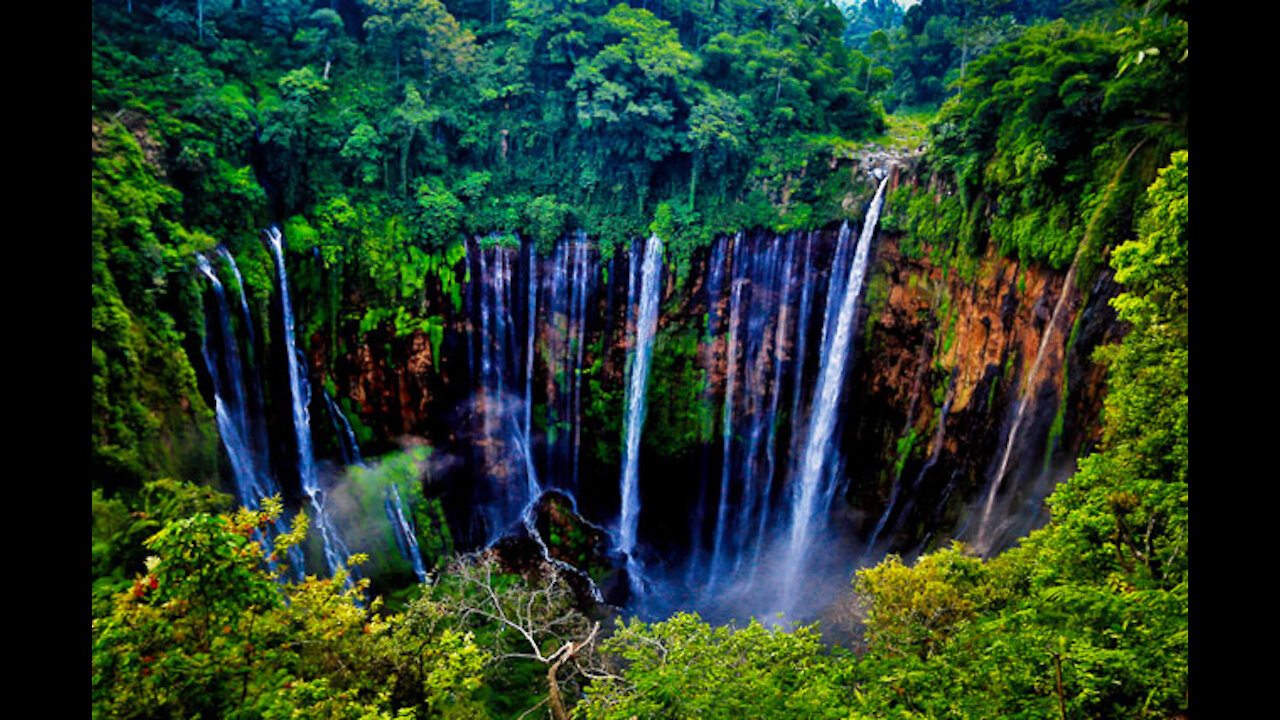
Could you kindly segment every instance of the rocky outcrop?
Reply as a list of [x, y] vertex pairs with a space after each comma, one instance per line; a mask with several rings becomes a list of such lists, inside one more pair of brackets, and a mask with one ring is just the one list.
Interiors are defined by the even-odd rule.
[[1067, 273], [999, 255], [993, 246], [976, 260], [933, 260], [927, 250], [918, 257], [904, 256], [899, 237], [883, 236], [877, 245], [876, 270], [864, 328], [863, 354], [856, 367], [851, 475], [875, 480], [851, 484], [849, 519], [866, 539], [883, 523], [877, 542], [892, 551], [907, 552], [932, 539], [935, 544], [954, 535], [976, 543], [984, 507], [993, 495], [1003, 527], [984, 550], [996, 550], [1045, 519], [1039, 504], [1053, 484], [1074, 471], [1074, 460], [1097, 440], [1103, 391], [1103, 369], [1091, 360], [1095, 347], [1115, 339], [1119, 331], [1108, 303], [1118, 290], [1106, 272], [1082, 289]]

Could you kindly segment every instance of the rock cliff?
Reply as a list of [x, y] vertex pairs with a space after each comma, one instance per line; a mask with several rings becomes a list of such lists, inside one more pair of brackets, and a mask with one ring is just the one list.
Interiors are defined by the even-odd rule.
[[[875, 560], [886, 552], [911, 553], [958, 536], [985, 551], [997, 550], [1045, 519], [1040, 505], [1050, 486], [1074, 471], [1074, 460], [1095, 441], [1104, 384], [1091, 352], [1119, 332], [1107, 302], [1117, 291], [1106, 272], [1082, 285], [1067, 273], [1001, 256], [993, 246], [973, 258], [882, 231], [875, 239], [842, 399], [840, 444], [844, 480], [830, 519], [851, 552]], [[329, 379], [372, 434], [372, 453], [409, 439], [435, 447], [438, 472], [426, 480], [426, 493], [444, 499], [459, 538], [478, 544], [511, 520], [511, 512], [483, 513], [480, 506], [519, 502], [525, 448], [539, 483], [572, 494], [584, 515], [606, 527], [617, 516], [620, 437], [635, 280], [627, 251], [602, 260], [593, 244], [575, 238], [537, 262], [530, 288], [530, 252], [470, 243], [454, 273], [468, 281], [458, 307], [428, 283], [421, 302], [443, 327], [435, 342], [424, 329], [397, 335], [388, 323], [363, 333], [348, 321], [335, 348], [320, 333], [311, 337], [313, 377]], [[763, 320], [732, 307], [734, 288], [728, 239], [697, 252], [685, 277], [666, 272], [641, 459], [641, 540], [663, 564], [690, 562], [697, 546], [711, 547], [725, 448], [730, 448], [732, 502], [778, 505], [787, 502], [785, 456], [801, 433], [788, 408], [802, 409], [822, 332], [821, 313], [839, 229], [780, 237], [751, 232], [736, 241], [746, 252], [775, 253], [760, 274], [741, 281]], [[750, 492], [736, 485], [746, 473], [760, 474], [768, 455], [767, 481]], [[724, 413], [728, 375], [736, 376], [734, 408]], [[729, 355], [729, 326], [737, 321], [735, 343], [750, 349]], [[529, 362], [529, 312], [533, 309], [533, 359]], [[807, 291], [809, 319], [797, 321]], [[771, 526], [783, 516], [765, 514]]]

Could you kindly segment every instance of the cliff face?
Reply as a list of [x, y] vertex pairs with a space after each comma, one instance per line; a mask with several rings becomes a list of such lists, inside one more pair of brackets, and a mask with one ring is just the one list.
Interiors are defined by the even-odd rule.
[[1074, 472], [1076, 458], [1096, 443], [1104, 388], [1103, 368], [1092, 361], [1093, 349], [1116, 338], [1119, 330], [1108, 302], [1118, 291], [1107, 272], [1082, 291], [1065, 273], [1000, 256], [992, 246], [980, 259], [957, 263], [903, 255], [901, 237], [880, 237], [861, 355], [856, 361], [850, 474], [875, 481], [852, 483], [848, 519], [868, 541], [874, 534], [882, 549], [905, 553], [931, 538], [940, 543], [954, 534], [988, 552], [1005, 546], [1045, 518], [1039, 504], [1053, 484]]
[[[991, 247], [981, 258], [957, 260], [883, 232], [875, 241], [841, 400], [839, 441], [845, 481], [831, 507], [838, 534], [860, 550], [910, 552], [955, 536], [994, 551], [1046, 518], [1036, 513], [1050, 485], [1074, 471], [1074, 459], [1096, 440], [1103, 384], [1091, 351], [1117, 333], [1107, 301], [1116, 289], [1105, 275], [1082, 290], [1062, 272], [1001, 257]], [[573, 240], [536, 262], [531, 285], [529, 251], [471, 245], [455, 272], [470, 279], [458, 308], [429, 286], [422, 303], [442, 320], [438, 337], [419, 330], [397, 337], [388, 326], [361, 334], [352, 322], [342, 329], [337, 355], [320, 334], [312, 336], [313, 377], [328, 376], [374, 437], [368, 453], [408, 440], [430, 444], [437, 455], [426, 492], [444, 498], [459, 536], [479, 543], [511, 522], [511, 511], [476, 509], [520, 505], [527, 472], [575, 497], [584, 516], [605, 524], [617, 516], [622, 421], [636, 284], [629, 252], [602, 261], [591, 244]], [[830, 267], [841, 243], [835, 229], [780, 238], [752, 234], [699, 251], [684, 279], [665, 274], [641, 458], [641, 542], [672, 563], [689, 560], [723, 541], [714, 532], [720, 504], [775, 530], [786, 522], [790, 471], [816, 375]], [[746, 520], [737, 520], [741, 548], [752, 543]]]

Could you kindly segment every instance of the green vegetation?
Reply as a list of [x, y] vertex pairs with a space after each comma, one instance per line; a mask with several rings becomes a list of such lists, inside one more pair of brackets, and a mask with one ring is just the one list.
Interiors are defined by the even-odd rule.
[[192, 254], [213, 247], [214, 238], [190, 232], [177, 221], [177, 195], [148, 164], [138, 139], [119, 123], [95, 129], [92, 194], [92, 372], [93, 462], [98, 483], [105, 487], [137, 488], [147, 478], [162, 476], [213, 479], [217, 438], [212, 412], [197, 393], [195, 373], [189, 361], [187, 336], [180, 328], [204, 331], [199, 292], [194, 283]]
[[[974, 228], [966, 239], [991, 237], [1004, 253], [1062, 268], [1071, 262], [1088, 229], [1100, 236], [1091, 240], [1095, 257], [1129, 230], [1120, 213], [1098, 228], [1093, 218], [1106, 207], [1131, 208], [1158, 166], [1172, 151], [1185, 146], [1187, 113], [1186, 64], [1187, 23], [1184, 19], [1143, 20], [1119, 33], [1088, 27], [1073, 27], [1062, 21], [1030, 28], [1017, 40], [1001, 46], [971, 64], [960, 95], [944, 105], [934, 126], [932, 164], [951, 175], [967, 210], [966, 224]], [[1159, 56], [1126, 73], [1115, 70], [1137, 46], [1161, 48]]]
[[[238, 511], [235, 515], [199, 513], [169, 523], [145, 541], [148, 559], [130, 588], [116, 595], [111, 611], [93, 620], [92, 692], [94, 717], [186, 717], [251, 718], [320, 717], [397, 718], [434, 715], [467, 706], [479, 684], [485, 656], [468, 635], [439, 625], [440, 606], [427, 600], [416, 601], [402, 614], [383, 614], [377, 601], [363, 608], [359, 598], [367, 580], [344, 592], [342, 576], [282, 586], [263, 566], [263, 548], [253, 539], [256, 529], [273, 521], [282, 508], [278, 501], [265, 503], [263, 512]], [[306, 528], [305, 515], [298, 515], [292, 532], [278, 538], [271, 554], [282, 557], [287, 548], [302, 541]]]
[[621, 626], [615, 635], [603, 643], [603, 650], [615, 656], [622, 669], [619, 675], [611, 675], [588, 686], [585, 700], [575, 708], [574, 718], [730, 718], [753, 717], [784, 718], [846, 718], [843, 706], [847, 695], [838, 661], [824, 649], [813, 626], [793, 630], [767, 629], [755, 622], [744, 628], [712, 627], [694, 615], [682, 613], [650, 625], [635, 619]]
[[[755, 193], [768, 201], [783, 222], [794, 207], [824, 205], [821, 215], [839, 214], [837, 198], [817, 196], [828, 158], [852, 140], [884, 129], [882, 114], [851, 79], [857, 57], [838, 40], [844, 21], [832, 5], [814, 4], [795, 14], [779, 2], [758, 13], [745, 3], [722, 3], [710, 12], [671, 7], [636, 8], [597, 0], [564, 5], [535, 1], [442, 4], [435, 0], [369, 0], [330, 7], [301, 1], [274, 3], [263, 18], [254, 4], [207, 3], [199, 24], [182, 8], [142, 1], [94, 3], [94, 109], [104, 117], [123, 107], [164, 122], [156, 137], [165, 161], [183, 164], [183, 176], [174, 178], [195, 224], [222, 237], [263, 223], [264, 198], [248, 166], [272, 179], [275, 212], [314, 220], [337, 202], [364, 225], [398, 222], [424, 249], [443, 248], [459, 233], [524, 232], [542, 249], [572, 225], [608, 242], [630, 240], [664, 202], [685, 207], [708, 232], [728, 230], [730, 207]], [[356, 228], [330, 227], [324, 235], [339, 248], [358, 249]], [[175, 83], [154, 81], [173, 68]]]
[[698, 363], [700, 327], [682, 328], [670, 323], [661, 329], [655, 339], [652, 376], [647, 392], [648, 398], [644, 432], [646, 440], [668, 457], [691, 456], [701, 444], [712, 440], [707, 430], [716, 423], [718, 412], [706, 401], [704, 372]]
[[908, 569], [894, 559], [859, 574], [859, 588], [869, 601], [868, 632], [870, 651], [858, 668], [863, 683], [876, 691], [863, 695], [864, 711], [871, 716], [1046, 717], [1169, 717], [1187, 711], [1188, 651], [1187, 279], [1187, 152], [1178, 152], [1148, 192], [1136, 239], [1121, 244], [1112, 259], [1118, 277], [1130, 289], [1113, 303], [1131, 331], [1120, 344], [1103, 349], [1111, 370], [1102, 451], [1081, 460], [1079, 472], [1051, 495], [1052, 522], [994, 560], [982, 562], [954, 548], [923, 558]]

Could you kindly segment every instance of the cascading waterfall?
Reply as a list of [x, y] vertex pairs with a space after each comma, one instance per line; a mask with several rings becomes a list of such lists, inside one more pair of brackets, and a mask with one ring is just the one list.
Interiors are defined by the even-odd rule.
[[[199, 269], [209, 280], [214, 291], [218, 322], [215, 328], [220, 339], [223, 352], [217, 354], [224, 362], [216, 363], [210, 350], [207, 333], [203, 349], [207, 367], [213, 381], [215, 397], [227, 420], [226, 430], [238, 436], [237, 441], [247, 438], [248, 419], [243, 387], [243, 377], [238, 346], [230, 325], [230, 319], [223, 285], [205, 256], [197, 253], [196, 258]], [[252, 497], [255, 509], [260, 498], [251, 496], [258, 490], [257, 479], [251, 468], [242, 476], [237, 473], [237, 482], [241, 485], [242, 495], [246, 500]], [[245, 446], [237, 453], [247, 461], [250, 455], [249, 449]]]
[[242, 276], [232, 254], [221, 244], [216, 250], [236, 280], [242, 323], [246, 337], [244, 358], [248, 391], [246, 397], [248, 404], [247, 411], [250, 424], [246, 429], [248, 440], [256, 462], [256, 467], [261, 476], [269, 480], [272, 487], [277, 485], [270, 472], [268, 438], [264, 409], [265, 405], [259, 364], [254, 361], [257, 345], [255, 327], [250, 312]]
[[[820, 244], [814, 233], [723, 238], [713, 244], [705, 289], [708, 300], [704, 343], [696, 358], [717, 386], [706, 397], [721, 397], [719, 440], [711, 449], [684, 566], [677, 566], [686, 587], [714, 592], [713, 603], [731, 587], [739, 599], [784, 587], [784, 609], [794, 610], [793, 586], [808, 571], [810, 551], [844, 475], [834, 448], [842, 387], [856, 329], [853, 325], [886, 183], [880, 182], [856, 244], [846, 223], [833, 244]], [[488, 545], [522, 524], [550, 560], [553, 553], [534, 528], [538, 500], [547, 487], [561, 490], [577, 508], [586, 363], [609, 362], [589, 325], [605, 304], [597, 301], [595, 251], [581, 232], [558, 243], [549, 257], [538, 259], [530, 242], [520, 251], [494, 243], [468, 243], [471, 279], [466, 288], [471, 316], [477, 458], [481, 463], [475, 509]], [[654, 583], [667, 583], [666, 571], [641, 559], [640, 453], [662, 286], [663, 241], [656, 236], [631, 244], [626, 292], [628, 329], [618, 514], [613, 546], [625, 563], [633, 598], [641, 604]], [[324, 506], [309, 445], [307, 385], [296, 346], [279, 230], [269, 233], [279, 272], [299, 456], [299, 477], [319, 516]], [[422, 559], [412, 548], [412, 524], [398, 491], [385, 497], [386, 509], [404, 551], [418, 573]], [[332, 397], [324, 395], [345, 462], [360, 462], [352, 429]], [[340, 540], [323, 517], [317, 517], [331, 569], [336, 565]], [[534, 436], [535, 399], [546, 408], [546, 435]], [[899, 502], [896, 493], [875, 531], [879, 536]]]
[[544, 485], [574, 492], [579, 491], [582, 385], [583, 366], [587, 342], [587, 309], [595, 290], [589, 242], [583, 232], [577, 232], [571, 240], [567, 238], [556, 245], [551, 261], [551, 270], [542, 286], [547, 332], [543, 347], [547, 369], [546, 386], [547, 404], [545, 421], [547, 429], [545, 460], [542, 474]]
[[[480, 329], [481, 385], [478, 391], [484, 466], [488, 487], [478, 488], [491, 496], [484, 503], [486, 544], [494, 542], [521, 519], [527, 507], [536, 500], [541, 491], [534, 468], [529, 437], [530, 421], [532, 357], [528, 350], [533, 330], [533, 318], [529, 318], [526, 326], [524, 382], [518, 380], [520, 347], [516, 343], [517, 324], [514, 319], [512, 287], [514, 251], [499, 245], [489, 249], [479, 248], [476, 254], [479, 270], [474, 279], [479, 299]], [[523, 385], [524, 399], [518, 399], [516, 388]], [[527, 312], [535, 312], [532, 303]], [[532, 263], [528, 272], [532, 276]]]
[[[701, 342], [700, 359], [707, 382], [704, 392], [704, 402], [711, 403], [712, 391], [710, 376], [714, 358], [714, 338], [720, 327], [720, 306], [719, 301], [723, 280], [728, 243], [723, 238], [712, 246], [708, 269], [706, 325]], [[702, 520], [706, 507], [708, 488], [705, 467], [707, 452], [704, 448], [703, 455], [704, 463], [691, 538], [690, 558], [687, 564], [685, 583], [689, 586], [696, 586], [701, 575], [705, 555], [702, 547], [704, 526]], [[710, 437], [713, 430], [713, 422], [708, 420], [703, 432], [704, 437]]]
[[529, 242], [526, 279], [527, 292], [524, 420], [523, 433], [519, 439], [521, 452], [525, 459], [527, 491], [530, 499], [538, 497], [541, 492], [533, 456], [532, 440], [533, 436], [532, 423], [532, 414], [533, 398], [532, 389], [536, 336], [537, 296], [537, 259], [535, 246]]
[[[683, 582], [705, 603], [738, 606], [774, 586], [776, 571], [762, 568], [767, 562], [776, 565], [777, 531], [786, 524], [778, 501], [787, 499], [784, 480], [795, 475], [802, 443], [806, 404], [806, 354], [814, 295], [825, 287], [829, 295], [827, 312], [822, 313], [824, 337], [833, 337], [853, 255], [845, 225], [828, 262], [814, 262], [814, 234], [723, 239], [713, 245], [708, 276], [706, 348], [699, 356], [709, 374], [715, 359], [711, 349], [723, 315], [724, 376], [721, 421], [719, 478], [710, 543], [710, 562], [703, 574], [701, 529], [695, 531]], [[728, 266], [727, 310], [720, 312], [720, 279]], [[709, 490], [705, 476], [694, 527], [699, 528]], [[826, 506], [837, 485], [828, 483]], [[839, 468], [832, 464], [827, 475], [838, 476]], [[818, 265], [828, 268], [824, 281]]]
[[[741, 295], [746, 278], [736, 277], [732, 280], [726, 348], [727, 362], [725, 393], [722, 415], [722, 465], [709, 581], [706, 588], [711, 592], [724, 577], [727, 551], [724, 546], [726, 539], [730, 501], [732, 461], [733, 413], [737, 371], [737, 352], [741, 342], [737, 334], [740, 321]], [[734, 239], [732, 251], [735, 269], [740, 265], [742, 256], [740, 235]]]
[[236, 280], [237, 285], [240, 289], [239, 297], [243, 320], [245, 321], [245, 329], [248, 340], [248, 346], [252, 348], [255, 344], [255, 334], [246, 295], [244, 291], [244, 282], [233, 256], [224, 246], [219, 245], [215, 250], [218, 254], [230, 268]]
[[422, 560], [419, 546], [416, 535], [416, 529], [406, 515], [401, 497], [396, 486], [392, 484], [388, 489], [384, 502], [386, 514], [391, 521], [397, 542], [403, 557], [410, 561], [416, 575], [421, 583], [428, 583], [428, 577]]
[[[888, 179], [887, 175], [881, 182], [866, 214], [848, 279], [835, 293], [829, 290], [827, 320], [824, 324], [824, 344], [816, 390], [793, 500], [790, 529], [782, 587], [784, 609], [794, 608], [797, 581], [805, 570], [807, 554], [815, 534], [823, 523], [832, 494], [830, 466], [834, 463], [833, 443], [845, 370], [854, 332], [853, 321], [865, 274], [871, 241], [875, 231]], [[838, 302], [834, 328], [830, 328], [832, 309]], [[842, 228], [842, 235], [847, 234], [847, 228]]]
[[[776, 448], [784, 373], [788, 366], [785, 349], [793, 333], [804, 334], [793, 321], [793, 291], [795, 283], [795, 238], [775, 236], [747, 245], [738, 237], [734, 244], [726, 349], [728, 354], [722, 417], [720, 489], [708, 590], [747, 575], [748, 585], [755, 578], [769, 532], [777, 467]], [[746, 418], [742, 425], [735, 427], [734, 417]]]
[[992, 513], [996, 498], [1006, 474], [1019, 432], [1029, 407], [1033, 402], [1035, 380], [1040, 376], [1040, 368], [1047, 358], [1054, 330], [1067, 322], [1068, 308], [1074, 305], [1078, 297], [1075, 279], [1078, 267], [1088, 243], [1082, 242], [1064, 279], [1063, 286], [1038, 347], [1036, 356], [1027, 374], [1017, 401], [1014, 419], [1009, 431], [999, 465], [984, 502], [974, 546], [979, 553], [986, 554], [992, 550], [996, 539], [993, 535], [995, 522]]
[[362, 465], [363, 461], [355, 435], [354, 431], [350, 423], [327, 391], [322, 391], [333, 425], [341, 459], [344, 465]]
[[[661, 292], [661, 264], [663, 245], [658, 235], [652, 235], [644, 246], [643, 265], [640, 271], [638, 302], [629, 301], [629, 305], [635, 305], [635, 338], [631, 353], [631, 367], [627, 384], [621, 488], [621, 502], [618, 549], [624, 556], [633, 593], [639, 595], [642, 588], [640, 563], [635, 556], [640, 505], [638, 470], [641, 432], [645, 414], [645, 397], [654, 336], [656, 332], [659, 300]], [[635, 267], [633, 246], [633, 274]], [[635, 282], [631, 284], [634, 295]]]
[[779, 314], [776, 324], [770, 354], [774, 365], [768, 412], [768, 435], [764, 450], [765, 454], [764, 487], [761, 496], [751, 570], [753, 582], [758, 570], [770, 519], [771, 497], [776, 466], [776, 450], [779, 402], [782, 392], [782, 381], [784, 364], [782, 352], [788, 332], [788, 325], [791, 318], [793, 279], [792, 268], [795, 244], [793, 236], [787, 240], [787, 253], [782, 269], [783, 286]]
[[[283, 254], [283, 237], [278, 227], [273, 226], [265, 233], [275, 260], [282, 307], [285, 354], [290, 382], [293, 423], [297, 445], [297, 468], [302, 489], [306, 493], [315, 512], [314, 523], [320, 532], [326, 564], [331, 575], [346, 567], [346, 560], [350, 555], [332, 523], [325, 506], [325, 494], [320, 485], [313, 454], [309, 414], [310, 393], [300, 350], [296, 346], [294, 335], [294, 319], [289, 295], [288, 280]], [[355, 568], [349, 568], [345, 576], [347, 585], [351, 586]]]
[[[707, 379], [720, 378], [719, 464], [714, 481], [704, 447], [704, 471], [694, 507], [690, 547], [682, 570], [681, 589], [667, 587], [668, 591], [691, 591], [705, 610], [739, 612], [753, 603], [752, 598], [772, 586], [776, 572], [761, 567], [774, 562], [778, 528], [784, 523], [779, 502], [799, 443], [792, 427], [803, 420], [807, 342], [813, 297], [847, 266], [852, 253], [838, 246], [829, 260], [845, 262], [845, 266], [820, 273], [830, 263], [814, 261], [814, 233], [783, 235], [721, 237], [711, 248], [706, 283], [707, 309], [698, 360]], [[709, 381], [704, 396], [713, 403], [714, 389]]]
[[[642, 606], [654, 585], [667, 583], [675, 569], [683, 587], [699, 590], [714, 603], [735, 594], [737, 603], [764, 601], [762, 593], [783, 591], [781, 610], [794, 611], [798, 581], [812, 571], [814, 542], [827, 528], [831, 504], [844, 479], [837, 444], [841, 395], [857, 329], [854, 323], [887, 181], [880, 182], [855, 243], [847, 223], [833, 242], [816, 239], [815, 233], [722, 238], [712, 245], [704, 288], [707, 298], [706, 326], [696, 358], [709, 380], [704, 398], [718, 398], [719, 434], [703, 447], [705, 476], [688, 496], [692, 524], [688, 554], [652, 564], [645, 553], [660, 557], [671, 550], [640, 543], [640, 455], [662, 288], [663, 242], [656, 236], [631, 244], [625, 292], [628, 324], [625, 402], [614, 548], [625, 563], [633, 598]], [[468, 243], [468, 294], [471, 317], [477, 458], [481, 463], [476, 511], [483, 520], [485, 545], [523, 524], [549, 561], [554, 555], [534, 526], [543, 489], [561, 489], [575, 509], [581, 469], [579, 454], [583, 439], [584, 365], [608, 363], [609, 338], [588, 327], [615, 299], [597, 295], [595, 250], [581, 233], [558, 242], [549, 257], [539, 259], [530, 242], [518, 251], [498, 244]], [[299, 476], [319, 516], [323, 511], [307, 429], [307, 386], [296, 346], [279, 230], [268, 234], [278, 267], [299, 455]], [[399, 542], [420, 578], [423, 574], [409, 515], [396, 489], [384, 499]], [[358, 464], [359, 451], [342, 409], [325, 393], [343, 461]], [[905, 490], [896, 479], [889, 503], [872, 533], [873, 541], [889, 531]], [[336, 565], [339, 540], [318, 516], [328, 563]], [[546, 409], [545, 435], [534, 436], [535, 400]], [[599, 499], [589, 499], [593, 513], [600, 509]]]
[[[202, 345], [202, 352], [213, 384], [215, 419], [223, 445], [231, 465], [239, 503], [250, 510], [260, 510], [264, 499], [280, 494], [278, 485], [267, 470], [269, 463], [265, 455], [265, 443], [253, 443], [255, 433], [262, 423], [252, 421], [244, 390], [245, 376], [236, 337], [231, 328], [230, 315], [223, 284], [207, 258], [197, 253], [196, 258], [199, 269], [209, 280], [214, 293], [217, 322], [210, 326]], [[287, 531], [284, 517], [278, 517], [270, 529], [257, 535], [267, 557], [272, 553], [272, 540]], [[289, 550], [290, 561], [297, 577], [302, 578], [303, 566], [300, 550], [296, 547]], [[247, 329], [251, 327], [246, 304], [244, 308]], [[230, 260], [230, 254], [220, 247], [219, 254]], [[268, 563], [274, 569], [275, 563]]]
[[[803, 368], [806, 362], [807, 334], [804, 330], [812, 313], [813, 287], [815, 283], [811, 281], [813, 274], [813, 233], [806, 236], [804, 265], [801, 276], [802, 280], [799, 314], [797, 320], [796, 348], [794, 365], [797, 370], [793, 375], [791, 417], [793, 426], [798, 426], [801, 420], [803, 408], [802, 402], [805, 388]], [[797, 458], [801, 447], [802, 433], [792, 431], [788, 454], [788, 458]]]
[[[845, 226], [836, 247], [826, 259], [815, 259], [815, 233], [721, 238], [711, 248], [706, 287], [708, 312], [698, 359], [707, 378], [721, 377], [719, 464], [714, 483], [704, 473], [697, 501], [690, 547], [681, 582], [704, 610], [712, 612], [759, 610], [758, 597], [776, 587], [778, 532], [785, 524], [786, 487], [801, 441], [809, 374], [805, 362], [814, 298], [833, 285], [838, 296], [852, 258]], [[713, 390], [708, 382], [708, 401]]]
[[[835, 513], [834, 503], [847, 479], [841, 450], [843, 399], [858, 336], [857, 316], [888, 181], [881, 178], [860, 229], [846, 223], [835, 233], [748, 233], [718, 240], [692, 262], [707, 264], [687, 297], [676, 294], [662, 337], [672, 355], [654, 357], [663, 284], [663, 242], [657, 235], [635, 241], [616, 263], [630, 272], [604, 275], [597, 250], [581, 232], [564, 238], [541, 259], [530, 242], [518, 250], [499, 243], [469, 242], [467, 296], [470, 364], [474, 437], [476, 497], [467, 511], [482, 523], [473, 538], [489, 545], [523, 525], [548, 561], [564, 567], [569, 546], [543, 540], [535, 526], [546, 522], [543, 490], [561, 491], [576, 511], [579, 493], [586, 513], [598, 522], [618, 512], [610, 531], [612, 548], [624, 564], [635, 611], [652, 611], [683, 594], [705, 612], [734, 617], [768, 608], [792, 615], [811, 611], [800, 589], [831, 575], [822, 542], [837, 535], [865, 539], [857, 560], [874, 561], [904, 525], [917, 486], [927, 486], [931, 504], [948, 477], [924, 479], [942, 457], [944, 429], [956, 393], [949, 387], [934, 427], [926, 464], [917, 473], [894, 473], [884, 506], [861, 513]], [[311, 447], [305, 362], [296, 347], [280, 231], [273, 227], [268, 236], [277, 265], [301, 484], [313, 505], [331, 571], [340, 565], [344, 550], [326, 514]], [[205, 356], [216, 385], [215, 409], [236, 477], [257, 478], [252, 388], [228, 385], [227, 376], [247, 377], [253, 363], [229, 373], [236, 360], [219, 348]], [[972, 517], [978, 537], [995, 532], [993, 498], [1011, 480], [1010, 451], [1027, 411], [1028, 384], [1009, 417], [998, 466]], [[609, 428], [582, 427], [600, 411], [599, 381], [619, 382], [626, 388], [619, 463], [611, 448], [580, 447], [608, 437]], [[425, 576], [409, 512], [398, 489], [389, 488], [384, 505], [401, 547], [420, 579]], [[323, 394], [344, 463], [360, 463], [353, 430], [333, 397]], [[210, 270], [204, 270], [216, 288], [219, 319], [210, 295], [210, 346], [231, 333], [223, 327], [237, 312]], [[661, 447], [644, 445], [645, 412], [673, 420], [674, 443]], [[646, 397], [655, 359], [664, 372], [685, 373], [669, 398]], [[701, 485], [661, 476], [667, 467], [684, 470], [702, 463]], [[602, 468], [620, 473], [617, 490], [588, 483]], [[924, 370], [914, 384], [905, 428], [914, 427], [916, 397]], [[1040, 366], [1055, 325], [1051, 323], [1032, 368]], [[642, 447], [646, 458], [653, 481], [640, 477]], [[641, 481], [646, 494], [641, 537]], [[697, 322], [706, 294], [705, 326]], [[924, 351], [913, 367], [927, 367]]]
[[770, 339], [775, 339], [784, 319], [786, 304], [781, 287], [785, 269], [780, 267], [781, 248], [787, 238], [775, 236], [768, 240], [763, 253], [753, 253], [743, 270], [750, 279], [752, 305], [762, 304], [776, 308], [775, 312], [750, 314], [746, 320], [746, 332], [743, 341], [743, 402], [748, 420], [742, 453], [742, 485], [741, 517], [735, 529], [736, 556], [733, 569], [735, 575], [741, 572], [743, 563], [757, 555], [751, 550], [763, 539], [753, 531], [767, 520], [772, 477], [766, 465], [768, 449], [765, 445], [765, 431], [776, 425], [777, 386], [768, 382], [773, 366], [781, 367], [781, 359]]
[[[598, 603], [605, 600], [589, 574], [553, 556], [536, 525], [536, 508], [544, 490], [537, 471], [533, 443], [533, 380], [537, 342], [539, 296], [538, 258], [531, 242], [526, 255], [523, 364], [516, 338], [518, 313], [514, 303], [513, 252], [500, 246], [475, 251], [480, 270], [475, 276], [475, 289], [468, 288], [469, 297], [479, 297], [481, 370], [480, 389], [486, 475], [499, 486], [484, 504], [489, 528], [486, 544], [492, 544], [520, 523], [546, 562], [580, 578]], [[587, 298], [591, 291], [588, 245], [582, 233], [574, 240], [558, 244], [552, 274], [546, 281], [546, 313], [552, 337], [547, 338], [550, 392], [559, 402], [551, 404], [573, 429], [578, 426]], [[548, 445], [560, 445], [563, 454], [549, 453], [549, 483], [576, 485], [578, 434], [563, 433], [562, 442], [548, 441]], [[522, 489], [512, 479], [516, 467], [523, 468], [524, 482]], [[523, 370], [523, 399], [515, 401], [521, 366]], [[568, 487], [559, 489], [577, 512], [576, 500]]]

